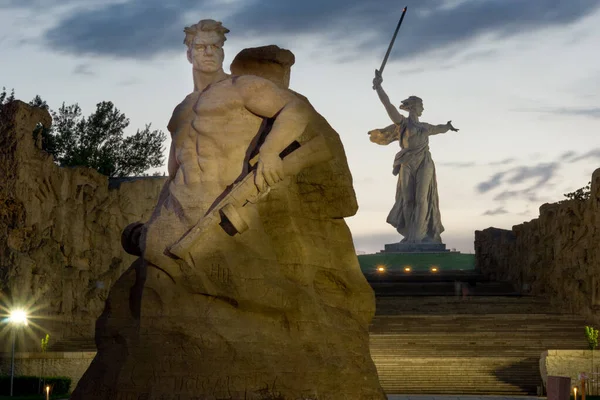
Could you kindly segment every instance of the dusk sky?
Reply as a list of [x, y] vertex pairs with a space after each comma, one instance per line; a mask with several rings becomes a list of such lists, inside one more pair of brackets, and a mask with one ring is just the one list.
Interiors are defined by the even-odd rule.
[[437, 125], [451, 120], [460, 131], [430, 137], [430, 149], [436, 165], [442, 221], [445, 228], [442, 238], [449, 248], [473, 253], [474, 231], [493, 226], [506, 229], [537, 217], [540, 204], [562, 200], [564, 194], [586, 185], [600, 161], [600, 0], [312, 0], [298, 1], [276, 0], [0, 0], [0, 87], [15, 88], [16, 97], [28, 103], [37, 93], [55, 110], [63, 103], [78, 103], [88, 116], [100, 101], [110, 101], [130, 118], [130, 135], [147, 124], [164, 131], [173, 109], [193, 88], [190, 64], [186, 61], [183, 28], [206, 18], [221, 20], [231, 31], [225, 46], [225, 71], [242, 48], [274, 44], [295, 52], [296, 64], [292, 67], [291, 88], [304, 95], [340, 134], [347, 154], [360, 207], [356, 216], [347, 219], [358, 251], [375, 252], [402, 238], [385, 220], [394, 200], [396, 178], [392, 174], [392, 164], [399, 142], [382, 147], [368, 141], [367, 131], [391, 124], [371, 85], [375, 69], [379, 67], [404, 6], [409, 8], [383, 75], [383, 86], [395, 105], [412, 94], [423, 98], [425, 110], [420, 120]]

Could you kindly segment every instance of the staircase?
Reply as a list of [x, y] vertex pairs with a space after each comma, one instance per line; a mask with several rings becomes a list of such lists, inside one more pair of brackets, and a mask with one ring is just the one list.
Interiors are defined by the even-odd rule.
[[582, 317], [558, 313], [543, 300], [533, 297], [510, 295], [502, 296], [486, 293], [480, 289], [479, 294], [465, 299], [453, 296], [428, 296], [402, 295], [400, 290], [395, 291], [397, 295], [377, 296], [377, 313], [370, 326], [370, 340], [371, 354], [377, 368], [382, 386], [388, 394], [498, 395], [503, 396], [526, 395], [536, 395], [542, 382], [539, 370], [539, 359], [542, 352], [548, 349], [587, 349], [583, 327], [586, 323]]
[[[389, 394], [490, 395], [504, 396], [535, 395], [542, 384], [539, 368], [539, 359], [542, 352], [549, 349], [588, 349], [583, 329], [587, 322], [583, 318], [558, 312], [543, 299], [517, 294], [511, 284], [487, 281], [473, 273], [431, 276], [401, 275], [383, 277], [365, 275], [376, 293], [377, 311], [370, 327], [370, 341], [371, 355], [376, 366], [383, 389]], [[67, 338], [50, 344], [48, 351], [96, 351], [94, 339]], [[471, 283], [469, 298], [455, 297], [454, 284], [456, 280]]]

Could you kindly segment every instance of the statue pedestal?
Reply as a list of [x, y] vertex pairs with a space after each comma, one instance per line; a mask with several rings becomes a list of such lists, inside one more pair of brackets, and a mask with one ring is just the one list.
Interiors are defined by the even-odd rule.
[[439, 253], [450, 252], [446, 248], [446, 244], [442, 243], [395, 243], [391, 244], [385, 244], [384, 250], [382, 250], [382, 253]]

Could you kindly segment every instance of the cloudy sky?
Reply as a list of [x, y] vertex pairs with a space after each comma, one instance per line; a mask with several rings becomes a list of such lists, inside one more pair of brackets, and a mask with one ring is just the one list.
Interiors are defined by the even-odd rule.
[[404, 4], [409, 8], [384, 75], [384, 87], [395, 105], [410, 95], [422, 96], [426, 110], [421, 120], [436, 124], [451, 120], [460, 131], [431, 137], [430, 148], [436, 165], [445, 244], [464, 252], [473, 252], [473, 231], [492, 226], [506, 228], [537, 217], [540, 204], [561, 200], [564, 193], [583, 187], [600, 164], [600, 0], [326, 0], [0, 0], [0, 87], [14, 88], [18, 98], [28, 102], [38, 93], [56, 110], [62, 102], [79, 104], [87, 116], [99, 101], [110, 100], [131, 119], [131, 133], [148, 123], [164, 132], [173, 108], [192, 90], [191, 69], [185, 57], [182, 28], [205, 18], [221, 19], [229, 29], [225, 65], [243, 48], [272, 44], [292, 50], [296, 56], [290, 87], [306, 96], [342, 136], [355, 182], [360, 211], [348, 221], [358, 250], [374, 252], [402, 238], [384, 221], [394, 199], [396, 180], [391, 173], [394, 155], [399, 149], [397, 142], [385, 147], [370, 143], [366, 131], [391, 123], [371, 86], [374, 69], [379, 68]]

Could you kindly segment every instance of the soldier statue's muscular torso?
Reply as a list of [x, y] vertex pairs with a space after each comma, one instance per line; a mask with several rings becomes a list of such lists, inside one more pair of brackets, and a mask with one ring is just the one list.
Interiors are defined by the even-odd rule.
[[169, 178], [162, 191], [157, 205], [150, 220], [143, 227], [140, 242], [141, 251], [146, 262], [163, 270], [173, 276], [181, 272], [173, 255], [167, 250], [175, 243], [196, 223], [202, 218], [233, 184], [248, 174], [250, 156], [255, 152], [267, 119], [274, 121], [270, 132], [260, 147], [256, 169], [256, 185], [261, 193], [284, 178], [280, 152], [301, 135], [308, 122], [307, 106], [290, 92], [279, 87], [269, 80], [250, 75], [230, 76], [222, 70], [224, 36], [215, 30], [190, 32], [188, 47], [188, 58], [193, 65], [194, 89], [175, 109], [168, 126], [172, 139], [168, 164]]
[[262, 80], [255, 77], [229, 77], [210, 86], [204, 91], [191, 93], [176, 109], [169, 124], [174, 145], [169, 172], [173, 179], [170, 186], [176, 191], [181, 187], [186, 187], [190, 190], [197, 188], [194, 201], [206, 201], [210, 203], [246, 171], [247, 151], [259, 133], [264, 119], [250, 112], [246, 108], [242, 97], [236, 86], [243, 85], [249, 81]]

